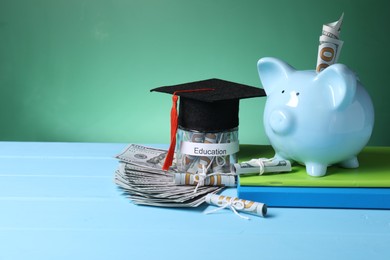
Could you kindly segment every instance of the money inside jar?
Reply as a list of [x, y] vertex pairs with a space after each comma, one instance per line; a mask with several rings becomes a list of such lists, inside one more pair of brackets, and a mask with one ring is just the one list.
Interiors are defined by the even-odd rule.
[[215, 133], [203, 133], [185, 130], [179, 128], [177, 132], [178, 147], [177, 149], [176, 160], [178, 171], [192, 174], [201, 173], [227, 173], [231, 172], [233, 164], [237, 162], [237, 152], [239, 151], [238, 132], [237, 127], [228, 131]]
[[[172, 94], [173, 105], [171, 111], [171, 138], [170, 147], [162, 169], [167, 171], [173, 162], [173, 156], [176, 151], [176, 162], [178, 173], [193, 174], [198, 176], [192, 180], [200, 179], [205, 180], [208, 175], [215, 173], [223, 174], [232, 172], [232, 167], [237, 161], [237, 153], [239, 150], [238, 129], [239, 121], [239, 99], [265, 96], [264, 90], [259, 88], [254, 87], [219, 79], [210, 79], [206, 80], [156, 88], [150, 91]], [[177, 108], [178, 97], [180, 97], [179, 108]]]

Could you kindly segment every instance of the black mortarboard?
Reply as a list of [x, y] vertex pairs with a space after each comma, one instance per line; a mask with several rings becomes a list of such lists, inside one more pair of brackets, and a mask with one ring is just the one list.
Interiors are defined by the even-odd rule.
[[239, 99], [266, 96], [263, 89], [253, 87], [228, 81], [217, 79], [206, 80], [169, 86], [165, 86], [153, 89], [151, 91], [163, 92], [180, 96], [178, 124], [182, 129], [193, 130], [204, 132], [219, 132], [237, 127], [239, 123], [238, 114], [239, 116]]
[[[226, 130], [233, 129], [239, 125], [239, 99], [265, 96], [265, 90], [249, 86], [219, 79], [209, 79], [207, 80], [199, 81], [169, 86], [165, 86], [153, 89], [151, 91], [173, 94], [173, 106], [171, 112], [171, 145], [163, 169], [167, 170], [173, 157], [173, 150], [176, 143], [176, 131], [178, 126], [183, 129], [205, 132], [222, 132]], [[177, 96], [180, 96], [179, 114], [177, 117], [177, 111], [176, 106], [177, 100]]]

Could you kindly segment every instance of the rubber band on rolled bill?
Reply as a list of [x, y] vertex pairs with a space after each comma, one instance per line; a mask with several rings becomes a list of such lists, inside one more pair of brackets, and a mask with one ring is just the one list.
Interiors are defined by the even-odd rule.
[[206, 212], [204, 214], [210, 214], [222, 209], [227, 208], [231, 209], [234, 213], [240, 217], [246, 219], [250, 219], [240, 215], [237, 211], [243, 212], [258, 216], [265, 217], [267, 213], [267, 205], [263, 203], [247, 200], [241, 199], [234, 197], [227, 196], [214, 194], [208, 194], [205, 198], [205, 202], [211, 205], [218, 206], [219, 208]]
[[281, 160], [273, 158], [269, 159], [265, 158], [260, 158], [258, 159], [253, 159], [249, 161], [234, 164], [234, 170], [237, 175], [246, 175], [258, 173], [260, 176], [264, 173], [290, 172], [292, 170], [291, 166], [291, 162], [288, 160]]

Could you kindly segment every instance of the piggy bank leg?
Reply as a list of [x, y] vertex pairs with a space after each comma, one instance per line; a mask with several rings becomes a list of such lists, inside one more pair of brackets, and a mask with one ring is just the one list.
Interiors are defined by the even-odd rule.
[[320, 177], [325, 175], [327, 170], [327, 165], [315, 162], [307, 162], [306, 164], [305, 162], [306, 168], [306, 172], [311, 176], [316, 177]]
[[359, 163], [357, 157], [355, 156], [351, 158], [341, 162], [339, 165], [344, 168], [357, 168], [359, 167]]

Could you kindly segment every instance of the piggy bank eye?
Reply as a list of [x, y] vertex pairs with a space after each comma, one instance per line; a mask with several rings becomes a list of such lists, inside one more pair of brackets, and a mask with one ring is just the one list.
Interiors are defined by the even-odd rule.
[[282, 90], [281, 93], [284, 93], [285, 91], [286, 90]]

